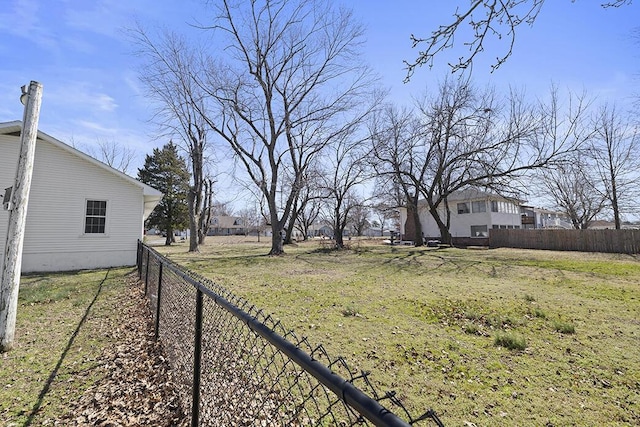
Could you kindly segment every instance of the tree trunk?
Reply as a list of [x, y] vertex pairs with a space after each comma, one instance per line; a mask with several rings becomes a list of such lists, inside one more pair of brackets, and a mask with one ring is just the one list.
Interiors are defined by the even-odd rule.
[[190, 230], [189, 243], [189, 252], [199, 252], [198, 243], [198, 216], [195, 211], [195, 206], [196, 198], [195, 189], [191, 187], [188, 194], [187, 200], [189, 215]]
[[284, 244], [291, 244], [292, 242], [292, 236], [294, 228], [294, 222], [290, 220], [285, 229]]
[[615, 228], [617, 230], [621, 229], [621, 221], [619, 205], [618, 201], [618, 197], [615, 178], [612, 178], [611, 182], [612, 188], [611, 206], [613, 211]]
[[334, 234], [335, 244], [336, 248], [340, 249], [344, 249], [344, 241], [343, 237], [344, 227], [337, 224], [334, 228]]
[[272, 245], [270, 250], [269, 255], [278, 256], [284, 254], [283, 243], [282, 229], [277, 226], [274, 227], [272, 223]]
[[166, 231], [165, 229], [166, 237], [165, 242], [165, 246], [167, 246], [172, 245], [170, 244], [174, 242], [173, 234], [174, 236], [174, 231], [171, 227], [167, 227]]
[[448, 227], [446, 223], [442, 221], [436, 207], [430, 207], [430, 212], [438, 227], [440, 232], [440, 239], [443, 244], [451, 245], [451, 235]]
[[204, 182], [204, 192], [205, 192], [202, 211], [199, 219], [198, 232], [198, 244], [203, 245], [209, 230], [211, 220], [211, 216], [213, 200], [213, 187], [214, 181], [211, 179], [205, 179]]
[[267, 201], [269, 208], [271, 224], [272, 234], [272, 245], [270, 250], [269, 255], [278, 256], [284, 254], [283, 243], [283, 223], [279, 220], [276, 206], [275, 195], [270, 193]]
[[405, 238], [413, 240], [415, 246], [423, 246], [424, 242], [422, 227], [419, 215], [419, 211], [417, 207], [417, 199], [413, 197], [408, 200], [407, 207], [407, 220], [405, 224]]

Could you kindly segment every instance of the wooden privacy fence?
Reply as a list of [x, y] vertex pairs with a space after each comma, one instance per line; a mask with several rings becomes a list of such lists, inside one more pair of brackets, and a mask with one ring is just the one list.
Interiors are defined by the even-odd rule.
[[506, 247], [513, 248], [557, 250], [568, 251], [599, 252], [634, 254], [640, 253], [640, 230], [617, 230], [613, 229], [593, 230], [529, 229], [491, 229], [489, 235], [489, 244], [490, 248]]

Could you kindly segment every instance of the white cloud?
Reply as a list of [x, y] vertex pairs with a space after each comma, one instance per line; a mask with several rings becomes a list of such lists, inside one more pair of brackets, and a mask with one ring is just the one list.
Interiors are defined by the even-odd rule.
[[59, 105], [64, 105], [66, 108], [79, 111], [83, 111], [87, 116], [92, 115], [98, 115], [105, 112], [113, 112], [117, 109], [118, 105], [113, 97], [103, 92], [90, 83], [76, 82], [64, 82], [51, 89], [47, 95], [49, 102]]
[[112, 38], [120, 39], [122, 27], [126, 25], [130, 22], [135, 10], [135, 1], [131, 0], [126, 2], [119, 0], [95, 0], [90, 2], [84, 1], [72, 1], [74, 7], [67, 7], [64, 15], [65, 25], [78, 30], [91, 32]]
[[15, 0], [8, 5], [3, 5], [3, 11], [0, 15], [0, 31], [8, 34], [26, 39], [31, 41], [39, 46], [49, 49], [54, 49], [57, 45], [54, 34], [40, 18], [40, 3], [36, 0]]

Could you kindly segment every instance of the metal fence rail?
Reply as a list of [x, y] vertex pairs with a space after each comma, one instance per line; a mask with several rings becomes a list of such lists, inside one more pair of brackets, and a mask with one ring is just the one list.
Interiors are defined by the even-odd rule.
[[[137, 262], [139, 277], [143, 283], [155, 321], [156, 338], [161, 339], [172, 368], [183, 381], [177, 385], [185, 408], [192, 408], [191, 426], [344, 426], [365, 425], [388, 426], [408, 426], [429, 421], [439, 426], [443, 425], [433, 410], [413, 418], [392, 391], [380, 395], [369, 381], [368, 373], [355, 373], [343, 359], [330, 357], [322, 346], [314, 347], [305, 339], [297, 336], [267, 314], [213, 282], [175, 264], [139, 241]], [[387, 406], [402, 414], [402, 418], [386, 408]]]

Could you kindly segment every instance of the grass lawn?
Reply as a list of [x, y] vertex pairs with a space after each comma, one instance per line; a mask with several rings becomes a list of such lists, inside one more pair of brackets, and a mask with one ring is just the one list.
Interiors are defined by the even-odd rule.
[[83, 271], [72, 273], [53, 273], [22, 276], [20, 289], [15, 344], [11, 351], [0, 354], [0, 426], [54, 425], [51, 421], [68, 412], [69, 403], [77, 400], [86, 389], [102, 377], [96, 368], [104, 347], [114, 343], [114, 330], [119, 320], [115, 316], [124, 305], [131, 304], [124, 293], [126, 286], [124, 277], [132, 268], [107, 270]]
[[352, 367], [372, 372], [372, 379], [380, 391], [395, 390], [414, 416], [433, 407], [446, 425], [575, 425], [640, 425], [640, 258], [626, 255], [498, 249], [474, 250], [392, 247], [369, 241], [352, 241], [350, 250], [334, 251], [317, 241], [286, 247], [287, 256], [267, 257], [269, 242], [230, 240], [210, 237], [200, 253], [188, 254], [186, 242], [169, 247], [155, 247], [175, 261], [211, 279], [276, 316], [287, 327], [316, 344], [323, 343], [333, 356], [344, 355]]

